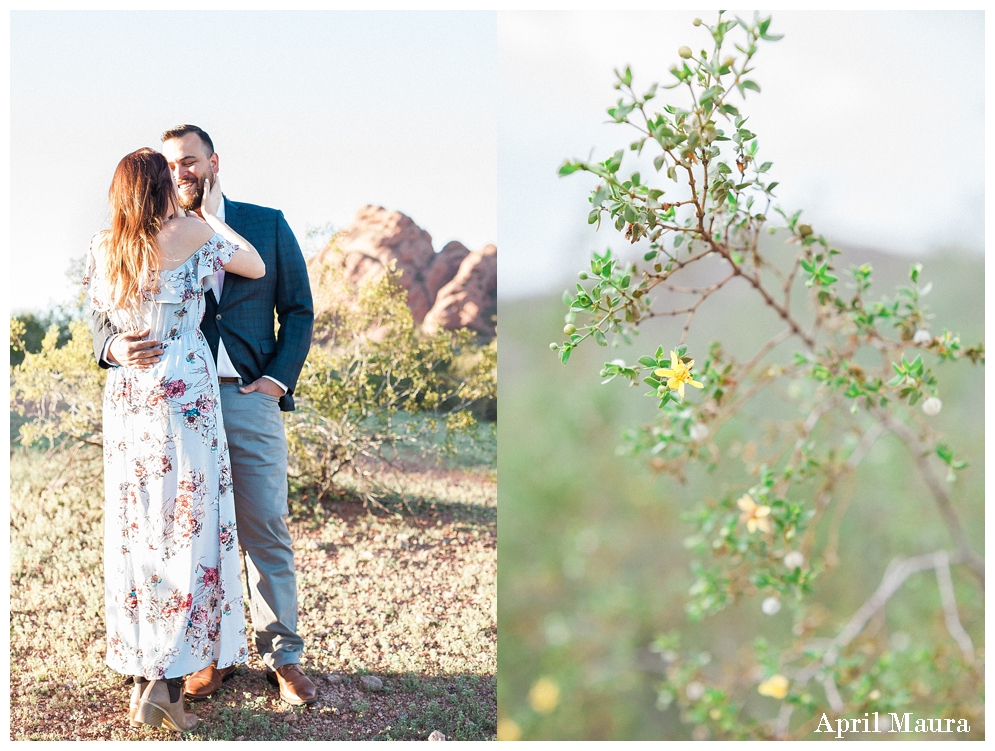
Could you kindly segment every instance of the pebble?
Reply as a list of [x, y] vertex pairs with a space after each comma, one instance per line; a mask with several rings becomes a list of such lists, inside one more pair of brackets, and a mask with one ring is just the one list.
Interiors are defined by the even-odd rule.
[[445, 735], [438, 730], [432, 732], [429, 736], [427, 740], [430, 741], [445, 741], [447, 740]]
[[361, 684], [366, 691], [380, 691], [383, 687], [383, 683], [380, 678], [373, 676], [362, 676], [360, 679]]

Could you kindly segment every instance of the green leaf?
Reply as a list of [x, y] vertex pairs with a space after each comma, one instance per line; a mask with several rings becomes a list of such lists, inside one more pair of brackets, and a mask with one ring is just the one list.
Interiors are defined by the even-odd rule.
[[760, 88], [758, 84], [751, 80], [744, 80], [739, 83], [738, 86], [741, 93], [744, 93], [744, 90], [748, 89], [760, 92]]
[[943, 461], [949, 465], [953, 460], [953, 452], [945, 445], [941, 443], [936, 445], [936, 453]]
[[655, 358], [648, 356], [643, 356], [638, 359], [638, 362], [645, 367], [657, 367], [657, 362]]
[[617, 172], [621, 165], [624, 152], [623, 150], [617, 150], [610, 159], [606, 161], [605, 166], [612, 175]]
[[702, 104], [712, 99], [716, 96], [721, 95], [724, 91], [723, 87], [716, 85], [705, 90], [701, 95], [699, 99], [699, 103]]

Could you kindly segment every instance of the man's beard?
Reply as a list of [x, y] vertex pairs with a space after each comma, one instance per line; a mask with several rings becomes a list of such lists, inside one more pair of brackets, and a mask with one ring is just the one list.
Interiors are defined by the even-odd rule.
[[190, 184], [184, 181], [177, 186], [177, 191], [180, 208], [186, 211], [195, 211], [200, 209], [204, 191], [204, 185], [208, 176], [203, 176], [197, 179], [195, 188], [192, 193], [180, 190], [181, 186]]

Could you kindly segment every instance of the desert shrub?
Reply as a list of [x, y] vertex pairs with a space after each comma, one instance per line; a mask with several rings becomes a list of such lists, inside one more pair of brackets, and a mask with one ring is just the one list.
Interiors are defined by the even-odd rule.
[[[656, 706], [677, 707], [682, 721], [696, 727], [695, 738], [808, 738], [824, 711], [836, 718], [863, 718], [865, 713], [939, 712], [928, 717], [968, 717], [982, 723], [983, 668], [976, 648], [961, 622], [950, 569], [960, 569], [975, 579], [974, 603], [984, 582], [984, 559], [974, 550], [960, 516], [982, 500], [958, 496], [957, 473], [966, 466], [962, 447], [938, 434], [930, 422], [943, 407], [939, 364], [984, 363], [984, 344], [967, 346], [958, 335], [934, 323], [923, 299], [930, 290], [917, 263], [894, 296], [878, 298], [871, 293], [873, 268], [865, 263], [842, 271], [836, 267], [837, 249], [796, 211], [782, 210], [776, 203], [772, 163], [761, 158], [756, 134], [749, 129], [744, 104], [761, 90], [752, 73], [759, 45], [780, 38], [770, 32], [770, 18], [726, 18], [721, 11], [714, 25], [696, 21], [708, 35], [709, 49], [680, 48], [668, 84], [636, 88], [632, 70], [616, 71], [620, 98], [607, 112], [614, 122], [634, 129], [636, 137], [603, 161], [567, 161], [559, 173], [594, 175], [589, 223], [608, 225], [644, 250], [641, 261], [627, 262], [608, 251], [594, 256], [566, 301], [565, 340], [549, 346], [565, 364], [578, 346], [628, 343], [652, 318], [673, 317], [685, 322], [679, 339], [648, 348], [634, 364], [615, 358], [601, 368], [603, 382], [645, 383], [659, 411], [653, 423], [628, 432], [623, 452], [646, 459], [653, 469], [684, 480], [692, 463], [714, 470], [733, 456], [720, 434], [733, 424], [751, 440], [751, 472], [717, 498], [705, 498], [682, 514], [689, 527], [685, 544], [696, 556], [685, 611], [696, 622], [746, 598], [759, 598], [768, 616], [790, 606], [794, 625], [789, 639], [758, 637], [747, 669], [710, 669], [707, 650], [688, 649], [686, 634], [664, 634], [646, 648], [664, 664]], [[904, 445], [947, 535], [937, 549], [897, 551], [872, 596], [846, 620], [826, 624], [824, 607], [812, 600], [821, 576], [837, 567], [840, 528], [846, 514], [860, 514], [860, 504], [850, 504], [846, 485], [874, 444], [886, 434]], [[686, 340], [700, 306], [719, 304], [728, 285], [747, 285], [778, 326], [770, 340], [744, 358], [734, 356], [728, 342], [717, 341], [704, 351], [690, 351]], [[938, 625], [933, 643], [909, 654], [864, 630], [898, 591], [923, 572], [933, 573]], [[745, 408], [773, 392], [763, 405], [768, 420], [738, 420]], [[623, 169], [627, 152], [653, 159], [646, 173]], [[758, 709], [757, 694], [779, 703], [775, 719]], [[767, 232], [784, 239], [787, 247], [772, 249], [760, 241]], [[706, 283], [685, 281], [707, 259]]]
[[102, 447], [102, 400], [105, 374], [94, 361], [90, 329], [87, 322], [77, 319], [68, 323], [69, 339], [64, 343], [59, 324], [53, 324], [46, 333], [37, 352], [25, 351], [25, 325], [19, 318], [11, 318], [11, 348], [22, 355], [22, 361], [11, 369], [11, 411], [24, 419], [19, 429], [19, 439], [23, 445], [41, 444], [53, 448], [76, 446]]
[[496, 399], [496, 340], [480, 346], [468, 330], [422, 334], [415, 326], [396, 272], [389, 270], [383, 276], [366, 280], [355, 290], [338, 258], [333, 257], [318, 270], [315, 285], [316, 309], [322, 311], [315, 321], [315, 342], [296, 388], [298, 407], [287, 423], [292, 459], [292, 474], [319, 499], [333, 491], [337, 474], [346, 469], [361, 480], [362, 494], [373, 501], [384, 488], [377, 482], [379, 466], [403, 466], [406, 458], [423, 457], [438, 459], [455, 451], [458, 436], [473, 437], [478, 426], [471, 407]]

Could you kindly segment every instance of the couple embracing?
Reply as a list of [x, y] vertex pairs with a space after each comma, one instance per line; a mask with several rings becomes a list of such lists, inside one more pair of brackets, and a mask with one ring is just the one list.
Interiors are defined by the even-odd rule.
[[195, 727], [198, 718], [185, 710], [184, 698], [209, 698], [248, 656], [239, 554], [244, 556], [256, 648], [283, 700], [295, 705], [313, 703], [317, 690], [298, 665], [304, 644], [297, 632], [297, 595], [293, 551], [287, 525], [287, 445], [280, 411], [293, 410], [293, 390], [310, 346], [314, 316], [304, 257], [281, 211], [227, 200], [217, 179], [219, 160], [209, 135], [194, 125], [181, 125], [162, 134], [163, 150], [141, 149], [124, 157], [116, 169], [109, 194], [111, 227], [93, 239], [84, 281], [93, 309], [94, 350], [101, 367], [110, 368], [104, 396], [105, 533], [104, 554], [108, 666], [132, 679], [129, 722], [185, 731]]

